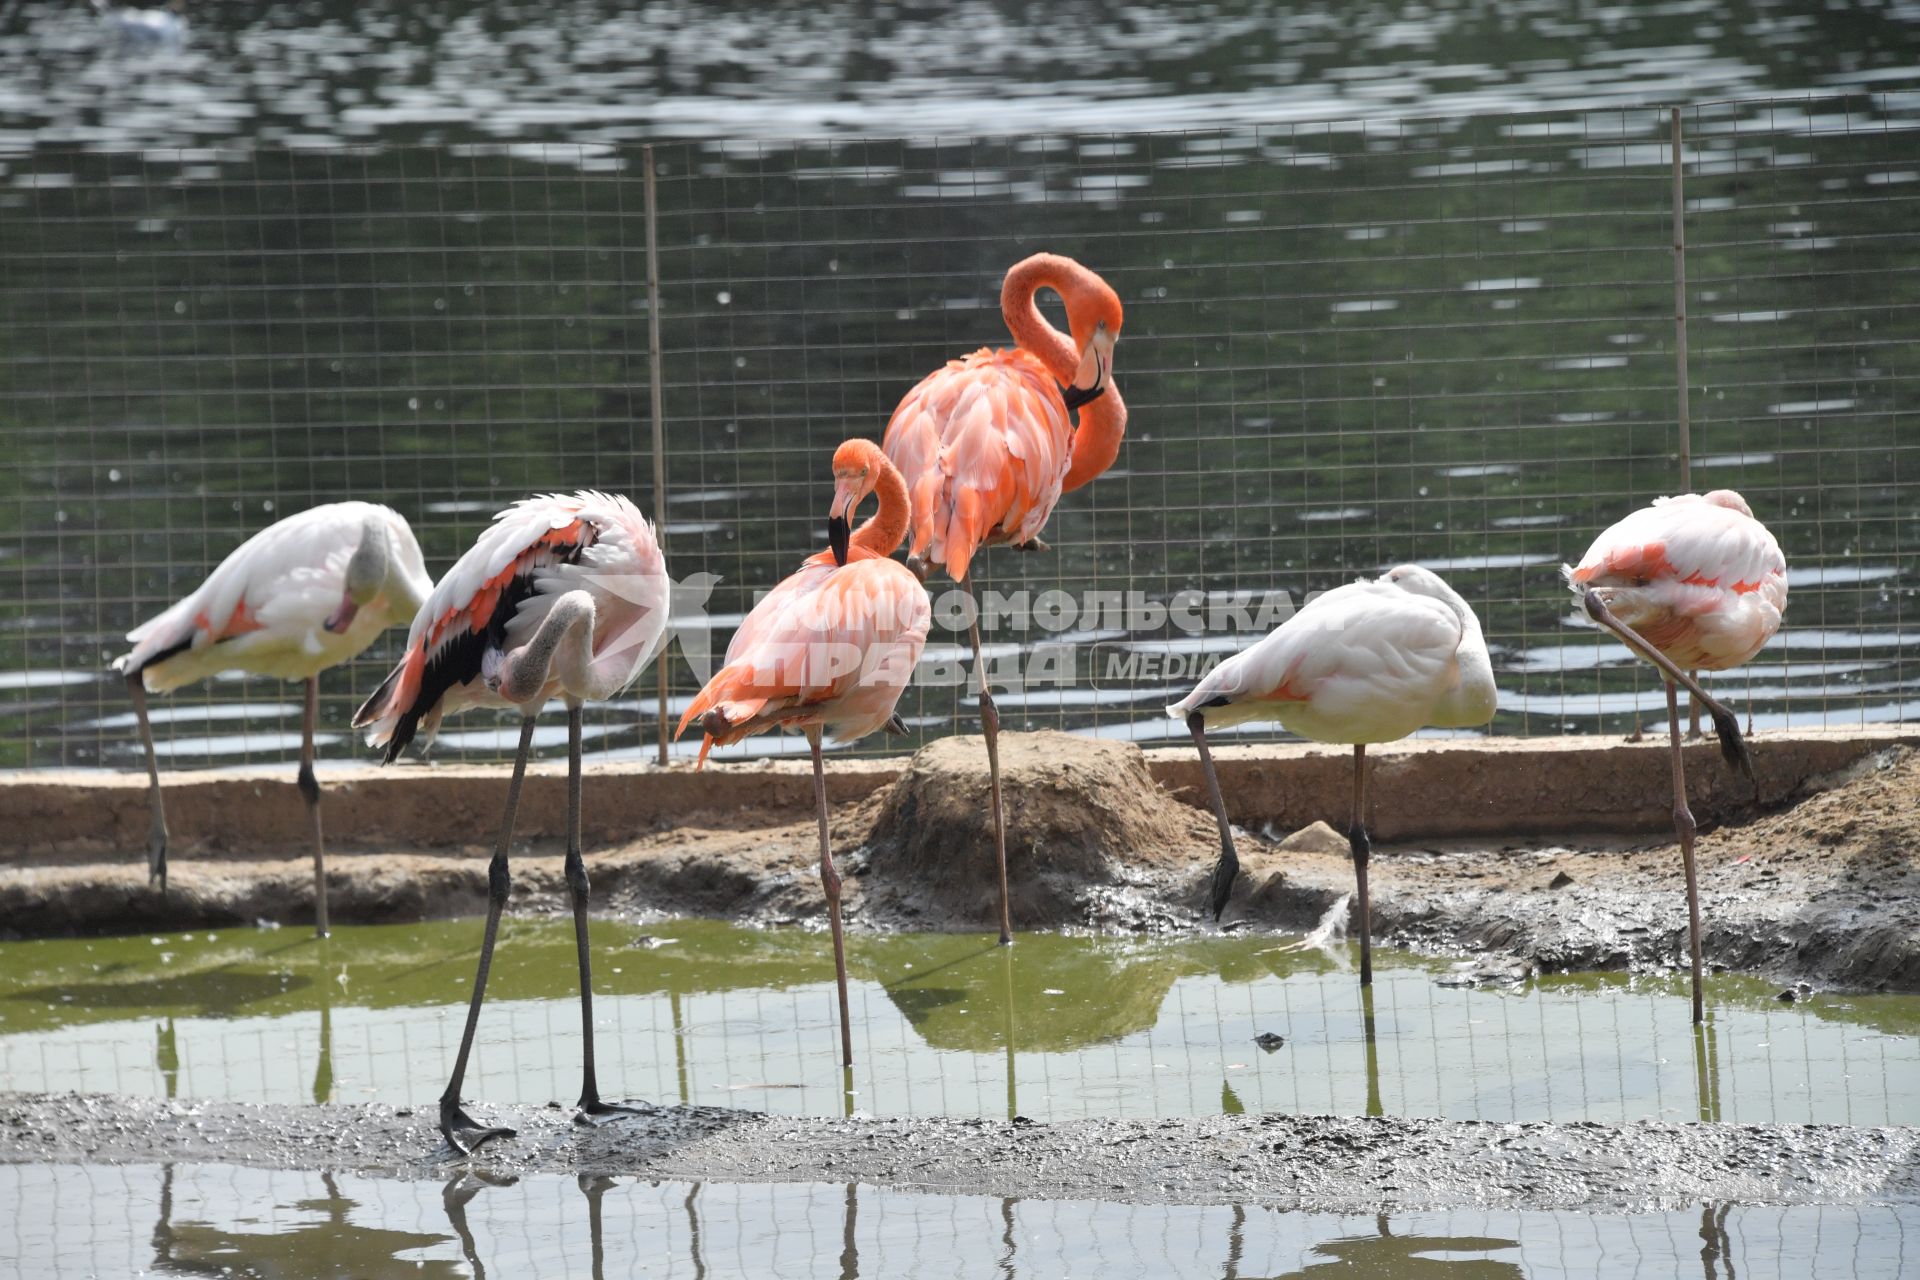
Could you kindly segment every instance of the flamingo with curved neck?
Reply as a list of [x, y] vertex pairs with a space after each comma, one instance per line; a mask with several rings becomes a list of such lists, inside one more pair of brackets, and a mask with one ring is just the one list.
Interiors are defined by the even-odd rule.
[[[982, 349], [950, 362], [918, 383], [897, 406], [884, 435], [885, 453], [899, 469], [910, 497], [910, 565], [918, 573], [935, 564], [967, 590], [973, 558], [985, 547], [1004, 544], [1030, 551], [1047, 549], [1039, 537], [1061, 495], [1088, 484], [1112, 466], [1124, 436], [1128, 412], [1113, 375], [1113, 354], [1125, 316], [1118, 295], [1100, 276], [1069, 257], [1041, 252], [1016, 263], [1006, 274], [1001, 289], [1002, 314], [1017, 346], [1008, 350]], [[989, 766], [1002, 942], [1012, 941], [998, 753], [998, 718], [984, 677], [979, 689], [979, 706]], [[1058, 294], [1067, 312], [1068, 332], [1062, 333], [1043, 316], [1036, 301], [1043, 290]], [[975, 672], [982, 673], [977, 621], [970, 630]]]
[[[841, 878], [832, 859], [821, 743], [823, 731], [846, 743], [883, 728], [898, 732], [893, 712], [922, 654], [932, 613], [922, 581], [889, 556], [906, 534], [909, 513], [906, 484], [887, 456], [869, 440], [852, 439], [839, 446], [833, 457], [834, 494], [829, 509], [829, 550], [810, 557], [753, 608], [729, 642], [725, 662], [686, 709], [675, 736], [697, 723], [704, 733], [700, 762], [714, 745], [727, 745], [776, 726], [804, 731], [812, 751], [819, 824], [822, 884], [828, 900], [839, 1002], [843, 1063], [852, 1064], [852, 1047], [841, 909]], [[877, 493], [879, 510], [853, 531], [849, 524], [862, 501]]]

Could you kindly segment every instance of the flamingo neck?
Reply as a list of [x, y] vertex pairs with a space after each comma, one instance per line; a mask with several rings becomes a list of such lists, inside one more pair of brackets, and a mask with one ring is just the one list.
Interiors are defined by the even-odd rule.
[[1118, 386], [1109, 378], [1107, 386], [1099, 397], [1079, 410], [1079, 419], [1069, 455], [1069, 466], [1062, 485], [1063, 492], [1071, 492], [1095, 479], [1106, 471], [1116, 459], [1127, 426], [1128, 412]]
[[1441, 727], [1476, 727], [1490, 722], [1497, 707], [1497, 692], [1488, 649], [1476, 613], [1461, 599], [1455, 607], [1463, 625], [1462, 637], [1456, 653], [1458, 683], [1443, 699], [1430, 722]]
[[879, 469], [874, 491], [879, 503], [877, 511], [855, 530], [850, 541], [851, 546], [869, 551], [881, 557], [890, 556], [907, 535], [910, 516], [910, 500], [907, 486], [899, 471], [878, 446], [871, 446], [870, 465]]
[[1080, 354], [1071, 337], [1056, 330], [1041, 313], [1036, 301], [1039, 290], [1048, 287], [1068, 299], [1076, 283], [1072, 274], [1085, 268], [1052, 254], [1037, 254], [1009, 269], [1001, 291], [1002, 315], [1017, 346], [1038, 358], [1057, 382], [1070, 385], [1078, 368]]

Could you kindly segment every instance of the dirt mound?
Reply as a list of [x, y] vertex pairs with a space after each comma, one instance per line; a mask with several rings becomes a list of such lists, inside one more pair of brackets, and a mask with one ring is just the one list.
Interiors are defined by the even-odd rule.
[[[1152, 778], [1140, 748], [1130, 743], [1102, 741], [1046, 731], [1000, 736], [1000, 753], [1012, 917], [1017, 928], [1083, 923], [1106, 910], [1112, 892], [1159, 883], [1176, 874], [1188, 879], [1217, 853], [1217, 837], [1208, 818], [1169, 796]], [[899, 780], [879, 797], [862, 887], [871, 909], [952, 926], [991, 927], [998, 919], [998, 892], [990, 804], [990, 780], [983, 738], [955, 737], [937, 741], [916, 754]]]

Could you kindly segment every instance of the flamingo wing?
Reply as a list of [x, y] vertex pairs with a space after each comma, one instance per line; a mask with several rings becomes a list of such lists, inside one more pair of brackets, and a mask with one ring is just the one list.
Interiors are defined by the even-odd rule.
[[910, 551], [930, 554], [956, 581], [965, 579], [972, 556], [983, 546], [1005, 541], [1023, 543], [1038, 535], [1059, 498], [1070, 459], [1072, 437], [1064, 400], [1045, 367], [1027, 352], [981, 350], [928, 376], [905, 396], [889, 421], [882, 445], [907, 482], [912, 507]]
[[927, 592], [901, 563], [875, 556], [838, 566], [824, 556], [810, 560], [755, 606], [728, 647], [726, 662], [689, 705], [676, 733], [717, 710], [722, 728], [708, 734], [701, 751], [702, 761], [714, 743], [727, 744], [781, 723], [826, 725], [840, 741], [858, 738], [879, 728], [891, 715], [922, 653], [932, 614]]
[[1459, 680], [1457, 653], [1465, 629], [1449, 606], [1378, 581], [1353, 583], [1317, 597], [1269, 636], [1214, 668], [1186, 698], [1166, 709], [1176, 720], [1202, 709], [1209, 727], [1273, 720], [1308, 737], [1327, 742], [1374, 742], [1398, 739], [1427, 723], [1436, 705]]
[[[117, 671], [147, 673], [147, 688], [160, 692], [221, 669], [227, 663], [244, 664], [248, 648], [290, 650], [320, 664], [326, 646], [323, 625], [344, 590], [346, 566], [359, 543], [368, 514], [379, 512], [405, 527], [397, 513], [370, 503], [344, 502], [307, 509], [259, 531], [230, 553], [195, 591], [127, 634], [134, 649], [113, 664]], [[195, 655], [194, 662], [167, 662], [183, 655]], [[232, 652], [209, 652], [226, 645]]]
[[[503, 511], [440, 581], [412, 621], [405, 657], [353, 718], [355, 728], [366, 728], [368, 745], [385, 747], [388, 762], [404, 749], [423, 721], [434, 726], [447, 709], [442, 703], [450, 691], [459, 691], [461, 706], [493, 701], [484, 682], [503, 654], [530, 639], [558, 596], [577, 586], [596, 591], [596, 649], [618, 624], [636, 656], [635, 675], [664, 636], [667, 614], [667, 577], [651, 527], [625, 498], [585, 491], [571, 495], [542, 495], [518, 501]], [[618, 623], [605, 606], [608, 596], [628, 606]]]
[[1589, 587], [1602, 589], [1611, 609], [1628, 625], [1677, 663], [1694, 668], [1723, 669], [1745, 662], [1777, 631], [1787, 598], [1786, 566], [1778, 543], [1736, 494], [1721, 492], [1665, 498], [1636, 511], [1601, 533], [1566, 578], [1576, 591]]

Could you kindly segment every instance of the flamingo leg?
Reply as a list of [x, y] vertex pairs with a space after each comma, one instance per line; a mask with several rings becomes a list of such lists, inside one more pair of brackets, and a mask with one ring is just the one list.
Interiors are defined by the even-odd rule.
[[1752, 786], [1756, 803], [1760, 800], [1760, 789], [1737, 718], [1731, 710], [1712, 697], [1690, 676], [1615, 615], [1593, 589], [1587, 588], [1582, 591], [1583, 607], [1592, 619], [1614, 634], [1633, 651], [1658, 668], [1669, 683], [1685, 687], [1712, 718], [1719, 738], [1722, 757], [1731, 766], [1742, 772]]
[[297, 785], [308, 810], [311, 830], [314, 868], [315, 936], [323, 939], [329, 935], [328, 902], [324, 862], [322, 821], [320, 806], [321, 793], [314, 771], [314, 740], [318, 703], [318, 676], [306, 679], [302, 745]]
[[806, 729], [813, 762], [820, 837], [822, 881], [828, 904], [835, 965], [843, 1067], [849, 1067], [853, 1064], [847, 974], [841, 904], [842, 879], [832, 859], [829, 826], [829, 813], [824, 774], [820, 727], [814, 726]]
[[[1688, 741], [1698, 741], [1702, 738], [1701, 715], [1701, 707], [1699, 702], [1689, 695], [1689, 718]], [[1698, 680], [1698, 670], [1689, 670], [1688, 675]]]
[[597, 1088], [592, 1007], [592, 984], [588, 926], [590, 886], [581, 847], [583, 770], [582, 765], [582, 705], [571, 698], [568, 702], [569, 754], [567, 826], [567, 846], [564, 867], [574, 917], [580, 979], [583, 1038], [583, 1083], [576, 1120], [587, 1124], [591, 1117], [638, 1114], [637, 1108], [602, 1102]]
[[[991, 696], [983, 659], [977, 607], [969, 629], [974, 661], [973, 669], [979, 684], [978, 703], [990, 773], [990, 790], [997, 873], [999, 882], [1000, 945], [1009, 945], [1013, 939], [1011, 927], [1004, 812], [998, 752], [999, 717]], [[971, 594], [971, 574], [959, 584], [961, 590]]]
[[1372, 982], [1370, 934], [1370, 903], [1368, 877], [1370, 841], [1364, 825], [1367, 762], [1364, 744], [1354, 744], [1354, 776], [1352, 814], [1348, 835], [1356, 875], [1358, 916], [1361, 946], [1360, 983], [1363, 988], [1370, 987]]
[[1214, 920], [1218, 922], [1229, 900], [1233, 884], [1240, 869], [1221, 790], [1205, 738], [1204, 714], [1196, 710], [1187, 717], [1187, 723], [1200, 759], [1221, 840], [1221, 855], [1210, 877], [1209, 902]]
[[533, 715], [523, 717], [519, 742], [496, 851], [489, 867], [489, 903], [478, 967], [460, 1047], [449, 1082], [439, 1101], [440, 1132], [455, 1151], [465, 1156], [492, 1138], [515, 1136], [512, 1128], [483, 1126], [469, 1116], [461, 1106], [460, 1092], [472, 1047], [502, 913], [510, 891], [509, 851], [535, 725]]
[[1704, 1021], [1703, 974], [1700, 911], [1694, 846], [1696, 825], [1687, 802], [1677, 689], [1671, 680], [1666, 685], [1674, 795], [1673, 820], [1682, 850], [1688, 902], [1693, 1023], [1700, 1024]]
[[150, 884], [155, 884], [163, 895], [166, 891], [168, 831], [158, 772], [155, 745], [149, 718], [143, 673], [133, 670], [125, 678], [139, 727], [149, 779], [150, 821], [148, 852]]

